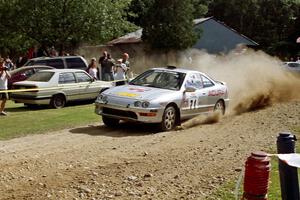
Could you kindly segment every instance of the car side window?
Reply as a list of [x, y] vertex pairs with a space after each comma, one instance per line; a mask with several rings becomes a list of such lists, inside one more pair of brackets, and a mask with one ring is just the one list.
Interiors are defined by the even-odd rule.
[[62, 59], [49, 59], [51, 60], [47, 60], [47, 65], [50, 66], [51, 66], [58, 69], [63, 69], [64, 68], [64, 64]]
[[32, 69], [28, 70], [27, 70], [23, 72], [26, 76], [27, 77], [28, 77], [34, 74], [34, 70]]
[[186, 82], [185, 87], [192, 87], [196, 89], [200, 89], [203, 88], [203, 83], [201, 77], [201, 75], [199, 74], [190, 74], [188, 77], [187, 81]]
[[91, 77], [86, 74], [87, 73], [81, 72], [77, 72], [75, 73], [76, 75], [77, 81], [80, 82], [91, 82], [92, 81]]
[[46, 61], [44, 60], [38, 60], [34, 61], [30, 61], [27, 65], [27, 66], [32, 65], [46, 65]]
[[202, 76], [203, 86], [204, 88], [214, 86], [214, 83], [206, 77], [202, 75], [201, 78]]
[[75, 77], [73, 73], [69, 72], [65, 73], [60, 73], [59, 76], [59, 84], [65, 84], [72, 83], [76, 83]]
[[80, 58], [66, 58], [67, 68], [76, 69], [86, 69], [86, 65], [82, 59]]

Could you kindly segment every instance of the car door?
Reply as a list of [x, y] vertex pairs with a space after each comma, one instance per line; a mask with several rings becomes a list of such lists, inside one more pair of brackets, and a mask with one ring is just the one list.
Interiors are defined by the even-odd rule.
[[92, 77], [87, 74], [87, 73], [83, 71], [81, 72], [77, 72], [75, 73], [77, 81], [79, 85], [80, 89], [80, 98], [83, 99], [92, 99], [96, 98], [100, 90], [100, 87], [98, 82], [94, 81]]
[[80, 98], [81, 93], [80, 88], [78, 83], [76, 83], [76, 79], [74, 73], [72, 72], [63, 72], [59, 74], [59, 81], [58, 86], [61, 87], [61, 91], [65, 94], [68, 101], [73, 100], [79, 100]]
[[213, 110], [216, 102], [219, 100], [220, 92], [222, 93], [224, 91], [220, 91], [220, 90], [211, 79], [203, 75], [201, 75], [202, 81], [203, 82], [203, 86], [207, 91], [207, 107], [211, 110]]
[[208, 94], [208, 89], [203, 87], [203, 84], [201, 76], [199, 73], [193, 73], [188, 75], [187, 79], [184, 86], [186, 89], [189, 88], [194, 88], [194, 91], [190, 92], [191, 91], [184, 91], [183, 97], [182, 114], [184, 116], [192, 116], [200, 114], [198, 113], [207, 112], [208, 110], [208, 98], [207, 100]]

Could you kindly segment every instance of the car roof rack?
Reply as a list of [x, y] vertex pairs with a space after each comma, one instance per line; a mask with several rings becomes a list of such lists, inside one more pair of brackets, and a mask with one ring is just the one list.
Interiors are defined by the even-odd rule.
[[170, 65], [165, 68], [169, 69], [176, 69], [176, 66], [172, 66]]

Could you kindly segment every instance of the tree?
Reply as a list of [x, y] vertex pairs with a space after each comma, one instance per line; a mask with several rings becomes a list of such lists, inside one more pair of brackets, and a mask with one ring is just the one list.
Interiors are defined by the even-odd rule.
[[127, 12], [127, 16], [128, 20], [138, 26], [141, 26], [142, 24], [142, 20], [145, 16], [145, 15], [148, 11], [148, 10], [152, 5], [154, 2], [154, 0], [132, 0], [128, 8]]
[[208, 10], [208, 5], [210, 4], [211, 0], [192, 0], [192, 4], [194, 8], [193, 14], [194, 18], [195, 19], [203, 17], [207, 14]]
[[149, 44], [151, 48], [158, 49], [167, 50], [182, 50], [190, 47], [195, 44], [199, 35], [194, 29], [193, 16], [193, 6], [190, 0], [183, 1], [181, 0], [154, 0], [154, 2], [147, 12], [142, 20], [142, 24], [143, 32], [142, 39], [145, 43]]
[[259, 43], [261, 48], [269, 53], [274, 54], [282, 47], [282, 45], [286, 46], [290, 31], [294, 25], [293, 21], [296, 16], [299, 16], [299, 12], [294, 12], [293, 5], [298, 4], [296, 0], [242, 0], [244, 1], [236, 0], [213, 0], [209, 7], [209, 14], [214, 16], [239, 32], [253, 39]]
[[[7, 5], [11, 11], [8, 24], [1, 20], [1, 27], [20, 37], [21, 35], [25, 42], [30, 40], [43, 45], [53, 45], [59, 47], [62, 52], [65, 46], [73, 45], [85, 42], [95, 42], [100, 43], [119, 36], [129, 31], [132, 31], [135, 27], [134, 25], [126, 21], [124, 17], [125, 15], [124, 10], [129, 4], [131, 0], [100, 0], [41, 0], [2, 0], [0, 4], [0, 13], [6, 13]], [[8, 37], [7, 40], [12, 41]]]

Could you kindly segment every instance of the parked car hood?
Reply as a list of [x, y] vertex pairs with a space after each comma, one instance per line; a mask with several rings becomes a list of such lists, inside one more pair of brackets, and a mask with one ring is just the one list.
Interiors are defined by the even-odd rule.
[[110, 89], [103, 92], [103, 94], [120, 97], [136, 99], [151, 100], [155, 98], [164, 96], [172, 94], [174, 94], [174, 92], [179, 92], [177, 91], [150, 87], [146, 87], [133, 85], [125, 85], [123, 86], [119, 86], [111, 88]]

